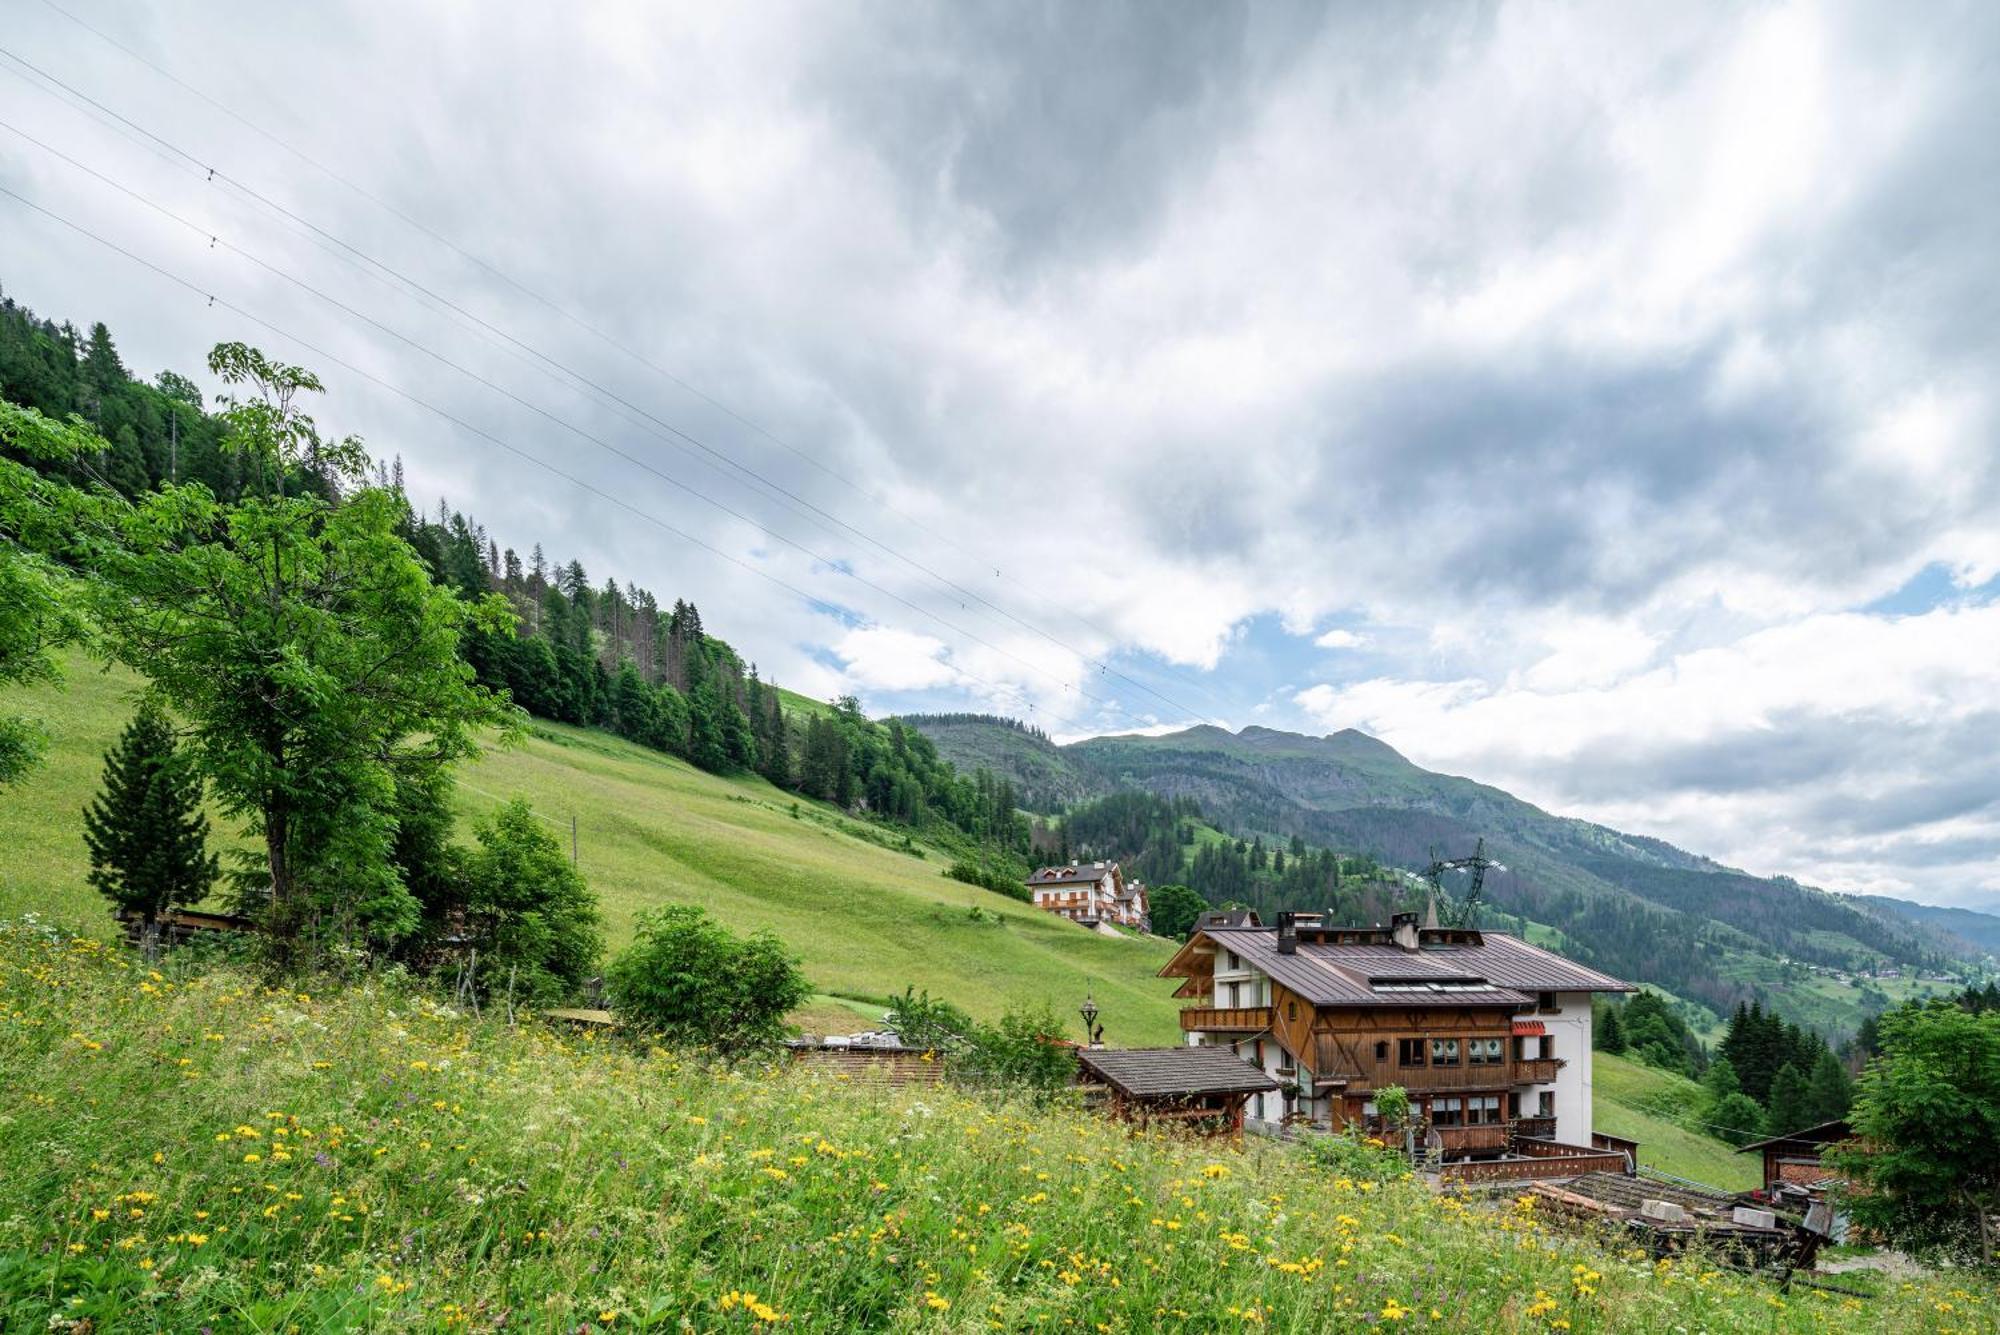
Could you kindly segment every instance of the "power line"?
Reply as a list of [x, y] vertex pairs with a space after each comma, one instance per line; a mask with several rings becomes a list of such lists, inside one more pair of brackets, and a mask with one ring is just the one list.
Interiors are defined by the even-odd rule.
[[[0, 193], [203, 299], [210, 307], [220, 307], [470, 433], [758, 577], [816, 607], [838, 615], [846, 614], [846, 610], [722, 549], [669, 522], [535, 456], [492, 433], [344, 359], [330, 351], [185, 278], [0, 183]], [[1017, 700], [1032, 712], [1034, 705], [1018, 689], [990, 680], [953, 662], [950, 669], [960, 677]], [[1126, 712], [1115, 702], [1080, 692], [1090, 699], [1122, 713]], [[881, 628], [881, 623], [855, 615], [862, 628]]]
[[[565, 307], [437, 232], [231, 107], [51, 0], [42, 0], [48, 8], [357, 195], [548, 309], [627, 357], [837, 481], [901, 521], [965, 556], [981, 559], [950, 538], [935, 531], [749, 417], [650, 359]], [[851, 533], [997, 615], [1073, 654], [1075, 647], [734, 460], [717, 456]], [[8, 51], [10, 58], [196, 164], [214, 181], [222, 181], [387, 271], [394, 272], [352, 246], [155, 135]], [[403, 282], [603, 394], [644, 415], [711, 454], [710, 447], [622, 399], [402, 275], [397, 276]], [[1214, 723], [1207, 716], [1112, 666], [1105, 659], [1079, 654], [1086, 662], [1198, 721]], [[1065, 606], [1058, 609], [1116, 644], [1120, 637], [1092, 620]], [[1051, 607], [1056, 601], [1018, 581], [1006, 580]], [[1191, 683], [1214, 699], [1208, 687]], [[996, 566], [995, 578], [1005, 578]]]
[[1064, 688], [1078, 691], [1089, 699], [1138, 719], [1108, 698], [1097, 696], [1061, 679], [1025, 659], [941, 617], [906, 598], [676, 478], [644, 460], [524, 398], [340, 300], [183, 217], [134, 190], [58, 151], [2, 120], [1, 126], [202, 237], [206, 235], [211, 245], [225, 248], [350, 316], [360, 320], [453, 371], [742, 522], [943, 627], [949, 631], [1015, 661]]

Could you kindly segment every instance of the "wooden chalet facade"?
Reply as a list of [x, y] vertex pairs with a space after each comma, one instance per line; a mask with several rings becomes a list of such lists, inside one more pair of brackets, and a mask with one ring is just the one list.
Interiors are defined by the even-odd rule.
[[1127, 883], [1117, 862], [1094, 862], [1047, 866], [1037, 870], [1027, 881], [1034, 906], [1089, 926], [1104, 921], [1147, 931], [1150, 927], [1149, 908], [1145, 886], [1138, 882]]
[[1399, 915], [1392, 927], [1324, 927], [1315, 915], [1286, 915], [1277, 926], [1202, 924], [1161, 973], [1182, 980], [1182, 1027], [1189, 1045], [1226, 1047], [1278, 1081], [1280, 1088], [1255, 1096], [1249, 1113], [1265, 1122], [1379, 1128], [1374, 1092], [1393, 1085], [1407, 1091], [1419, 1138], [1442, 1161], [1552, 1159], [1625, 1154], [1595, 1145], [1591, 1120], [1591, 996], [1597, 992], [1634, 990], [1630, 985], [1505, 934], [1420, 926], [1414, 915]]

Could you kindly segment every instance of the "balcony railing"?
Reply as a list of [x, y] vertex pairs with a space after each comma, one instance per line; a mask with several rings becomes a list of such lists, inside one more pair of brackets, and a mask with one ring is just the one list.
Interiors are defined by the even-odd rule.
[[1185, 1031], [1259, 1032], [1269, 1028], [1272, 1022], [1272, 1010], [1270, 1006], [1221, 1008], [1209, 1007], [1184, 1008], [1180, 1013], [1181, 1028]]
[[1372, 1080], [1367, 1074], [1350, 1077], [1349, 1091], [1393, 1085], [1412, 1091], [1479, 1089], [1505, 1089], [1516, 1080], [1506, 1063], [1451, 1066], [1401, 1067], [1380, 1071]]
[[1458, 1154], [1506, 1149], [1509, 1142], [1508, 1127], [1496, 1123], [1471, 1126], [1433, 1127], [1446, 1154]]
[[1511, 1124], [1513, 1132], [1518, 1136], [1545, 1139], [1553, 1139], [1556, 1133], [1557, 1121], [1555, 1117], [1532, 1116], [1516, 1118]]
[[1517, 1060], [1514, 1064], [1515, 1070], [1515, 1082], [1519, 1084], [1540, 1084], [1556, 1082], [1558, 1070], [1565, 1064], [1563, 1059], [1549, 1057]]

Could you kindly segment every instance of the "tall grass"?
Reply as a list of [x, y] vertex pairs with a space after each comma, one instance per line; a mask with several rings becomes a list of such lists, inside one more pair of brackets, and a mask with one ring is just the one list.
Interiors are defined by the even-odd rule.
[[328, 995], [270, 990], [232, 971], [176, 978], [102, 945], [13, 924], [0, 933], [0, 1329], [92, 1331], [741, 1330], [1320, 1331], [1373, 1325], [1480, 1331], [1967, 1330], [1992, 1326], [1992, 1296], [1916, 1285], [1867, 1304], [1819, 1293], [1778, 1300], [1769, 1284], [1689, 1263], [1662, 1266], [1550, 1230], [1524, 1205], [1472, 1206], [1411, 1183], [1317, 1169], [1291, 1148], [1256, 1141], [1245, 1147], [1141, 1135], [1068, 1105], [1038, 1108], [940, 1087], [896, 1088], [770, 1064], [720, 1067], [539, 1027], [477, 1022], [386, 982]]

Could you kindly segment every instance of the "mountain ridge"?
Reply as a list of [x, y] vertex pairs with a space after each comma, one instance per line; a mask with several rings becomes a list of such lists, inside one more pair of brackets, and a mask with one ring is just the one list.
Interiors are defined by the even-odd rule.
[[[1501, 865], [1486, 878], [1486, 897], [1496, 908], [1551, 927], [1580, 958], [1662, 987], [1722, 1015], [1737, 1002], [1761, 998], [1830, 1029], [1850, 1027], [1887, 995], [1879, 972], [1945, 974], [1992, 950], [1934, 917], [1926, 921], [1888, 902], [1867, 902], [1779, 877], [1757, 877], [1662, 840], [1547, 811], [1490, 784], [1424, 769], [1378, 738], [1352, 727], [1318, 737], [1253, 725], [1233, 733], [1209, 724], [1165, 734], [1110, 734], [1059, 745], [1037, 735], [964, 721], [937, 726], [920, 716], [904, 720], [929, 735], [945, 759], [1015, 778], [1030, 799], [1069, 794], [1040, 808], [1047, 813], [1131, 789], [1195, 802], [1210, 823], [1240, 839], [1290, 840], [1365, 854], [1407, 871], [1421, 871], [1433, 856], [1463, 856], [1481, 839]], [[1802, 996], [1815, 988], [1842, 994], [1821, 1005]], [[1022, 782], [1023, 773], [1063, 776], [1062, 784]]]

